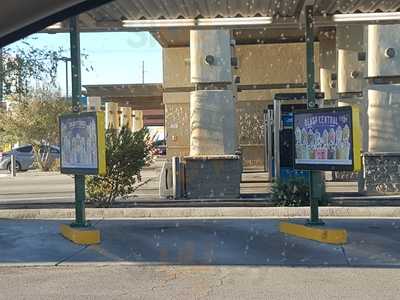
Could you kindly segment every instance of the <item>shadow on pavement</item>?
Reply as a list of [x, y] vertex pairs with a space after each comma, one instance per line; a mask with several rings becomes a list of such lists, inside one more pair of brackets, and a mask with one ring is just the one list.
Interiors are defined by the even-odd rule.
[[294, 267], [298, 266], [321, 267], [361, 267], [400, 268], [400, 221], [392, 219], [326, 219], [327, 226], [347, 228], [349, 236], [349, 243], [343, 246], [329, 245], [284, 235], [278, 231], [278, 219], [231, 219], [179, 220], [141, 220], [108, 220], [98, 221], [96, 227], [101, 229], [102, 241], [101, 245], [85, 246], [74, 245], [59, 234], [58, 226], [69, 221], [47, 220], [0, 220], [0, 264], [52, 264], [56, 265], [74, 263], [117, 263], [199, 265], [222, 265], [283, 266]]

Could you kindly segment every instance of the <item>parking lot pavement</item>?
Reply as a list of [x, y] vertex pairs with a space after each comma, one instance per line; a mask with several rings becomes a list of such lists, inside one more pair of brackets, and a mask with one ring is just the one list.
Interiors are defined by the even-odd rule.
[[49, 267], [0, 268], [0, 299], [119, 299], [247, 299], [279, 299], [313, 300], [336, 299], [391, 300], [398, 299], [400, 288], [398, 284], [398, 269], [372, 268], [351, 268], [345, 267], [329, 268], [250, 266], [178, 266], [116, 265], [81, 265]]
[[327, 226], [347, 228], [350, 240], [345, 246], [329, 245], [284, 235], [278, 232], [278, 219], [239, 219], [169, 220], [112, 220], [94, 221], [101, 231], [102, 244], [89, 246], [78, 246], [63, 238], [58, 231], [59, 224], [67, 222], [54, 220], [0, 220], [0, 299], [27, 299], [31, 298], [50, 299], [308, 299], [397, 299], [400, 292], [399, 282], [400, 262], [400, 219], [325, 219]]
[[284, 235], [278, 231], [278, 219], [215, 219], [193, 220], [107, 220], [99, 221], [96, 227], [101, 230], [102, 244], [87, 247], [74, 245], [59, 235], [58, 225], [63, 221], [41, 220], [2, 220], [0, 222], [0, 263], [5, 264], [13, 263], [26, 264], [49, 264], [56, 265], [76, 262], [129, 263], [179, 264], [200, 265], [251, 265], [296, 266], [396, 267], [400, 268], [400, 221], [393, 219], [327, 219], [327, 226], [348, 229], [349, 241], [345, 246], [329, 245]]

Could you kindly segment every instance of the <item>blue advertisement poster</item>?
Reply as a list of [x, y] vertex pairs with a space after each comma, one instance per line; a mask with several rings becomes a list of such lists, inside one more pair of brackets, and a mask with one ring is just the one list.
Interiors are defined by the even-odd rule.
[[60, 118], [61, 155], [61, 168], [86, 169], [97, 169], [98, 167], [97, 135], [96, 120], [96, 116], [86, 116], [84, 117], [66, 117]]
[[322, 109], [318, 111], [311, 111], [295, 113], [294, 118], [295, 148], [295, 165], [318, 165], [341, 166], [353, 166], [352, 123], [352, 113], [351, 109]]

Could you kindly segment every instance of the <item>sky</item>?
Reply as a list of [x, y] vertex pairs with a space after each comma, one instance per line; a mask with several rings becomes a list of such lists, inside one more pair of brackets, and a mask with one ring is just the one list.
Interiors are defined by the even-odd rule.
[[[82, 85], [89, 84], [117, 84], [142, 83], [142, 61], [144, 61], [145, 71], [145, 83], [158, 83], [162, 82], [162, 54], [161, 47], [153, 37], [148, 32], [107, 32], [105, 33], [81, 33], [81, 52], [87, 54], [88, 58], [83, 61], [84, 66], [89, 67], [93, 67], [93, 71], [86, 71], [85, 67], [82, 68]], [[63, 33], [51, 34], [43, 33], [39, 33], [26, 38], [34, 47], [52, 49], [59, 49], [60, 47], [66, 50], [65, 55], [69, 57], [69, 33]], [[65, 93], [66, 80], [65, 79], [65, 62], [60, 62], [57, 81], [63, 94]], [[10, 46], [15, 47], [22, 46], [22, 42], [17, 42]]]

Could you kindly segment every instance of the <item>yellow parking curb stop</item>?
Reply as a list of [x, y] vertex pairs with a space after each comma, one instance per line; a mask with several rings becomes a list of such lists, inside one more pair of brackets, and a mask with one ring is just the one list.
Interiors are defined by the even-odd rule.
[[323, 243], [336, 244], [345, 244], [347, 241], [347, 231], [344, 229], [332, 229], [320, 227], [313, 227], [304, 225], [296, 224], [285, 222], [280, 222], [279, 227], [280, 232], [298, 237], [301, 237], [307, 239], [318, 241]]
[[99, 230], [92, 228], [76, 228], [69, 226], [71, 225], [62, 224], [60, 227], [60, 233], [67, 239], [77, 244], [87, 245], [96, 244], [100, 243], [101, 239], [100, 238], [100, 230]]

